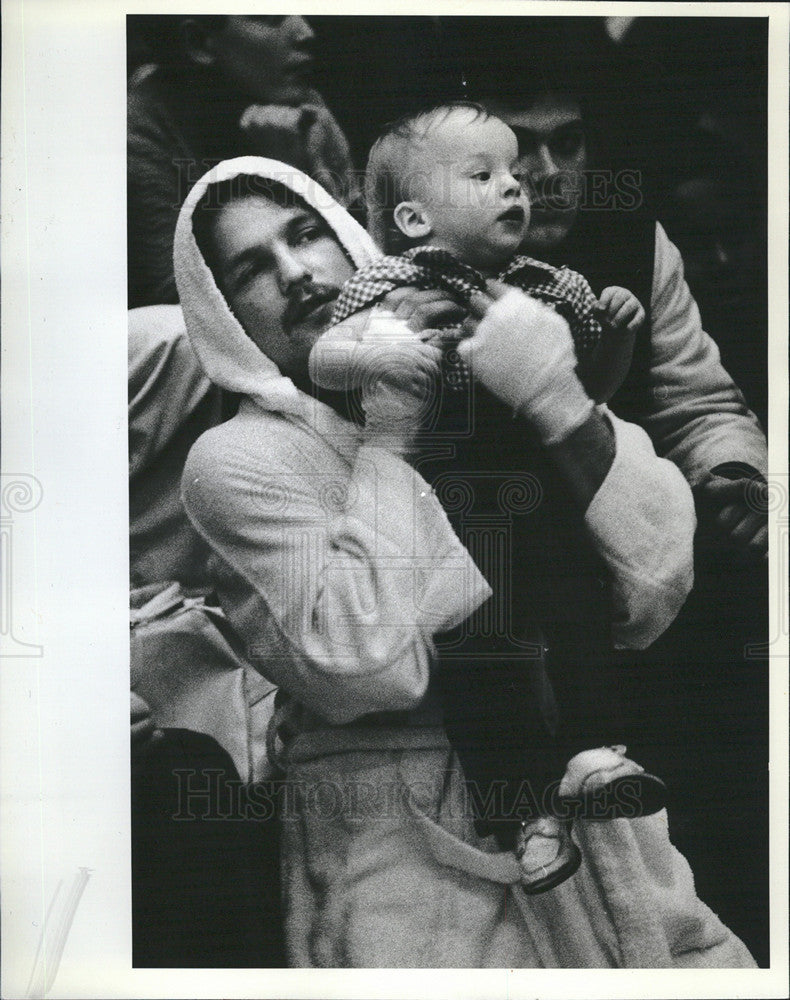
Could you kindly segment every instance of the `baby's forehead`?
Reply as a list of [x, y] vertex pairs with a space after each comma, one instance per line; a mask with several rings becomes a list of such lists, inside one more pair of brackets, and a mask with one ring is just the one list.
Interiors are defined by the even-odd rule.
[[[466, 108], [454, 108], [435, 113], [424, 125], [413, 146], [413, 152], [422, 157], [429, 157], [451, 150], [457, 155], [466, 152], [477, 152], [481, 144], [485, 147], [489, 146], [495, 132], [501, 132], [503, 137], [511, 131], [506, 124], [499, 119], [484, 112]], [[481, 134], [481, 130], [487, 134], [484, 142]]]
[[436, 112], [425, 122], [420, 139], [426, 145], [433, 144], [438, 145], [449, 138], [462, 140], [469, 132], [470, 127], [489, 121], [491, 117], [484, 112], [466, 108], [453, 108]]

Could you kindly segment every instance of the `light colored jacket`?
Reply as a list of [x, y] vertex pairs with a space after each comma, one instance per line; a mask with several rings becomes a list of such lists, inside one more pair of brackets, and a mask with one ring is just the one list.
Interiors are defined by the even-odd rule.
[[[703, 328], [698, 307], [685, 280], [681, 254], [657, 223], [651, 309], [649, 388], [650, 396], [647, 411], [640, 416], [640, 424], [647, 429], [658, 453], [676, 463], [692, 486], [700, 484], [717, 465], [734, 462], [747, 464], [763, 475], [767, 474], [767, 444], [763, 430], [721, 362], [718, 346]], [[744, 330], [741, 335], [748, 337], [752, 331]]]

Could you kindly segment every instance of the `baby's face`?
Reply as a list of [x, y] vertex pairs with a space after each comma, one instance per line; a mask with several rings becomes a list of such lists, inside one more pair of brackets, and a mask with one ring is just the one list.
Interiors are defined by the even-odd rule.
[[498, 119], [477, 117], [472, 110], [458, 109], [431, 128], [418, 149], [417, 158], [422, 175], [418, 199], [432, 230], [426, 241], [450, 251], [467, 264], [486, 270], [503, 266], [517, 252], [529, 226], [529, 201], [521, 186], [517, 170], [518, 148], [516, 137], [512, 130]]

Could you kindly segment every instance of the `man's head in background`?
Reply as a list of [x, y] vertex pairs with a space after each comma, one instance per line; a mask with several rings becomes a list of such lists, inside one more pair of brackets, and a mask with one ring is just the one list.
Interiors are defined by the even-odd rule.
[[587, 138], [582, 108], [577, 97], [571, 92], [545, 90], [521, 97], [508, 97], [506, 101], [492, 97], [483, 98], [487, 109], [508, 125], [516, 135], [519, 155], [518, 170], [528, 193], [531, 213], [529, 229], [521, 247], [536, 257], [554, 248], [565, 239], [575, 224], [584, 192], [584, 179], [588, 164]]
[[612, 78], [607, 73], [606, 44], [598, 18], [493, 18], [484, 38], [468, 29], [456, 42], [468, 94], [507, 124], [516, 134], [519, 150], [519, 170], [531, 203], [531, 222], [522, 249], [536, 257], [547, 255], [567, 238], [585, 207], [586, 181], [593, 157], [605, 158], [612, 114], [602, 114], [602, 108], [616, 108], [619, 101]]
[[307, 376], [307, 359], [314, 342], [326, 328], [342, 284], [353, 274], [355, 267], [326, 221], [285, 186], [258, 176], [241, 175], [211, 186], [193, 212], [192, 223], [195, 240], [227, 303], [250, 339], [277, 365], [281, 372], [301, 384]]
[[152, 58], [168, 74], [210, 79], [225, 90], [249, 101], [295, 105], [304, 101], [308, 95], [313, 63], [314, 33], [303, 17], [294, 15], [263, 15], [259, 16], [211, 15], [190, 16], [160, 15], [135, 18], [135, 23], [150, 50]]

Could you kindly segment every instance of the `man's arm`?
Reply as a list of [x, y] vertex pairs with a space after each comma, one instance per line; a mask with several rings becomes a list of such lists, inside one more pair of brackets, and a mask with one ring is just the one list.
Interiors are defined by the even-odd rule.
[[130, 308], [160, 304], [174, 304], [178, 302], [173, 265], [173, 241], [180, 204], [184, 193], [179, 187], [178, 151], [167, 144], [166, 137], [157, 130], [157, 123], [143, 123], [137, 128], [130, 124], [127, 146], [127, 201], [128, 296]]
[[130, 478], [147, 468], [168, 445], [188, 421], [200, 412], [206, 414], [200, 432], [220, 420], [220, 392], [206, 377], [188, 340], [181, 308], [177, 305], [159, 305], [130, 310], [128, 314], [128, 368], [129, 472]]
[[614, 612], [614, 645], [644, 649], [672, 623], [689, 592], [693, 581], [692, 549], [695, 518], [690, 488], [673, 463], [657, 458], [646, 432], [594, 407], [575, 373], [575, 353], [567, 324], [556, 314], [517, 291], [493, 287], [494, 298], [473, 304], [474, 318], [465, 325], [470, 338], [459, 343], [459, 353], [469, 361], [476, 377], [528, 422], [558, 466], [584, 515], [587, 531], [611, 574]]
[[455, 534], [428, 484], [405, 462], [374, 444], [360, 446], [349, 465], [323, 440], [274, 415], [264, 415], [249, 436], [239, 438], [232, 422], [206, 434], [191, 451], [183, 480], [184, 505], [195, 526], [233, 573], [218, 587], [226, 613], [247, 645], [247, 657], [265, 676], [332, 723], [341, 724], [369, 712], [409, 709], [418, 703], [428, 686], [433, 634], [458, 624], [489, 596], [490, 590]]
[[611, 424], [600, 411], [594, 410], [586, 421], [566, 438], [548, 450], [551, 458], [560, 472], [574, 499], [581, 510], [586, 510], [608, 475], [616, 454], [615, 439]]
[[691, 557], [695, 520], [690, 492], [678, 470], [670, 462], [656, 458], [645, 432], [597, 409], [589, 419], [565, 440], [547, 450], [578, 505], [585, 513], [585, 524], [595, 546], [610, 571], [613, 591], [613, 644], [619, 648], [646, 648], [673, 622], [693, 584]]
[[749, 410], [742, 395], [721, 363], [718, 346], [703, 330], [698, 308], [684, 279], [683, 263], [678, 249], [671, 243], [661, 225], [656, 224], [655, 265], [651, 304], [651, 328], [650, 397], [647, 410], [640, 422], [645, 426], [659, 454], [672, 460], [682, 471], [692, 486], [697, 486], [719, 465], [738, 462], [752, 467], [763, 476], [767, 470], [767, 448], [765, 436], [756, 417]]
[[657, 457], [648, 436], [641, 428], [626, 422], [603, 410], [600, 418], [609, 420], [614, 437], [614, 457], [599, 487], [586, 506], [583, 520], [595, 547], [609, 570], [612, 589], [612, 639], [616, 648], [644, 649], [657, 639], [675, 619], [693, 586], [693, 541], [696, 521], [691, 491], [674, 463]]

